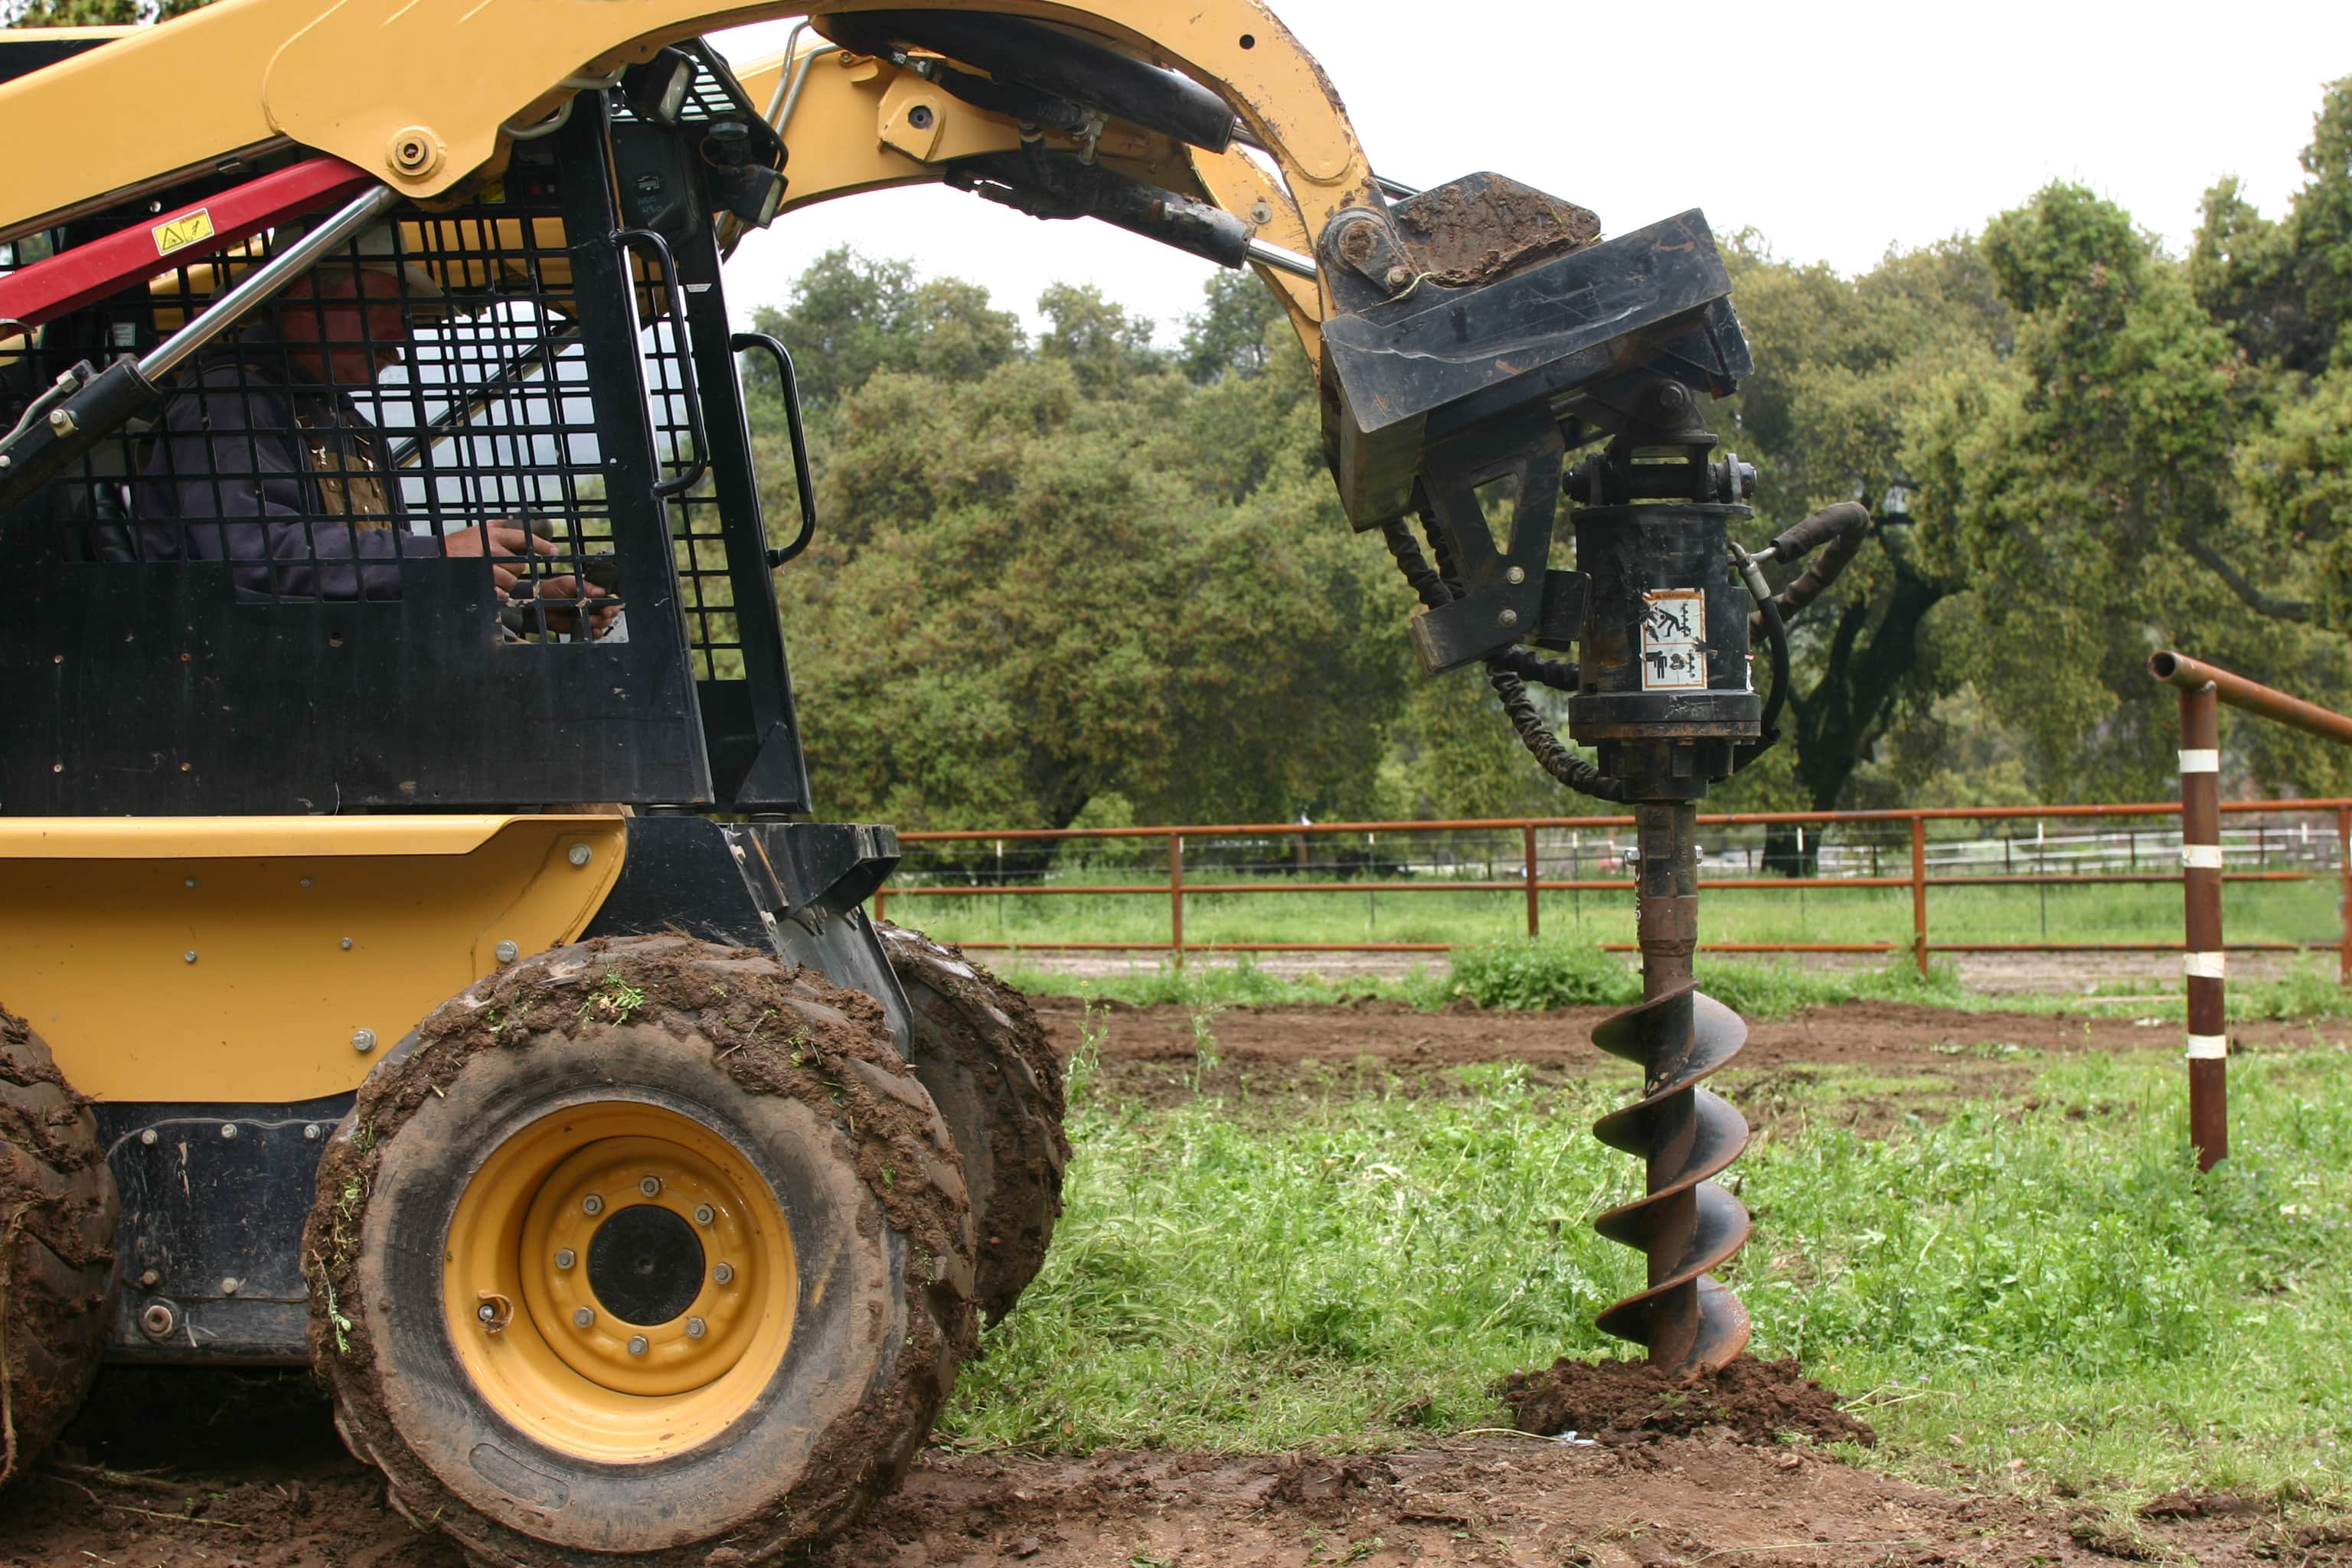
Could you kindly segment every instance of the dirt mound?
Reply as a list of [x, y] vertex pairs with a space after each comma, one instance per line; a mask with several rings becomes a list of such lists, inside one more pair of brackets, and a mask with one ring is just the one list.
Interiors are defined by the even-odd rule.
[[1642, 1363], [1628, 1361], [1589, 1363], [1562, 1358], [1549, 1368], [1509, 1374], [1498, 1390], [1520, 1430], [1548, 1436], [1572, 1431], [1610, 1447], [1722, 1431], [1742, 1442], [1770, 1445], [1790, 1433], [1815, 1441], [1876, 1442], [1874, 1431], [1842, 1409], [1840, 1396], [1802, 1375], [1794, 1358], [1768, 1363], [1744, 1354], [1721, 1371], [1685, 1381]]

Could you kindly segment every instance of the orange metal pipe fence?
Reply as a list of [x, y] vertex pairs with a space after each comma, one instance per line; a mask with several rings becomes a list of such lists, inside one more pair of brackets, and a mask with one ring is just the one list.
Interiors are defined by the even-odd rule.
[[[1184, 899], [1209, 894], [1525, 891], [1527, 934], [1539, 935], [1541, 891], [1630, 890], [1633, 879], [1543, 879], [1539, 874], [1538, 830], [1631, 827], [1636, 819], [1629, 816], [1483, 818], [1410, 822], [1274, 823], [1097, 828], [908, 831], [898, 836], [905, 844], [1166, 838], [1168, 878], [1160, 883], [886, 886], [873, 899], [877, 919], [891, 899], [1103, 895], [1166, 897], [1171, 932], [1166, 942], [966, 942], [966, 948], [1087, 952], [1166, 952], [1181, 966], [1187, 952], [1444, 952], [1454, 944], [1440, 942], [1188, 942], [1184, 936]], [[1855, 811], [1702, 814], [1701, 826], [1906, 824], [1910, 842], [1907, 876], [1701, 878], [1702, 888], [1766, 889], [1910, 888], [1914, 927], [1910, 942], [1703, 942], [1701, 951], [1726, 953], [1883, 953], [1907, 949], [1924, 975], [1932, 952], [2179, 952], [2183, 943], [2116, 942], [1929, 942], [1927, 891], [1930, 888], [1978, 886], [2085, 886], [2183, 881], [2183, 873], [2106, 872], [1929, 876], [1927, 825], [1943, 821], [2077, 820], [2182, 816], [2177, 803], [2101, 803], [2047, 807], [1923, 808]], [[1340, 835], [1513, 831], [1521, 835], [1522, 864], [1517, 878], [1479, 879], [1223, 882], [1186, 881], [1183, 858], [1185, 840], [1246, 837]], [[2352, 986], [2352, 798], [2219, 802], [2223, 815], [2331, 813], [2343, 893], [2340, 936], [2326, 943], [2230, 942], [2231, 951], [2337, 951], [2340, 980]], [[2221, 873], [2224, 882], [2303, 881], [2322, 873], [2257, 869]], [[1631, 943], [1601, 943], [1607, 951], [1634, 951]]]

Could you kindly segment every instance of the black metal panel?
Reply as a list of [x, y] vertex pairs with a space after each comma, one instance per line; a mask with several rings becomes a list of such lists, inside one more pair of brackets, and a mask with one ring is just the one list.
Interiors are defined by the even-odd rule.
[[0, 812], [32, 816], [324, 813], [359, 805], [456, 806], [578, 799], [693, 801], [707, 788], [698, 738], [679, 718], [693, 708], [679, 653], [650, 640], [586, 647], [500, 644], [488, 574], [479, 561], [418, 560], [404, 563], [398, 601], [239, 604], [226, 564], [52, 564], [40, 569], [41, 589], [0, 620], [0, 668], [8, 670], [9, 697], [0, 715]]
[[681, 813], [632, 817], [622, 873], [584, 937], [679, 932], [703, 940], [773, 951], [784, 961], [815, 970], [835, 984], [865, 992], [881, 1004], [893, 1037], [904, 1052], [911, 1040], [908, 1007], [866, 915], [856, 904], [897, 861], [897, 841], [892, 829], [858, 825], [780, 823], [721, 824]]
[[289, 1105], [195, 1105], [102, 1101], [92, 1108], [121, 1197], [120, 1304], [107, 1350], [111, 1361], [307, 1363], [307, 1288], [299, 1258], [302, 1230], [313, 1203], [317, 1165], [327, 1142], [355, 1098], [347, 1093]]
[[[706, 647], [711, 668], [701, 671], [705, 721], [716, 791], [738, 811], [782, 813], [812, 810], [808, 778], [797, 722], [759, 490], [752, 464], [751, 437], [719, 279], [719, 262], [713, 237], [708, 229], [677, 247], [709, 447], [710, 504], [715, 508], [724, 576], [723, 593], [740, 672], [727, 672]], [[722, 587], [714, 575], [698, 578], [691, 587], [717, 598]], [[709, 730], [711, 718], [722, 712], [734, 725], [723, 735]], [[740, 695], [712, 700], [713, 686], [740, 688]], [[692, 534], [697, 497], [681, 500]]]

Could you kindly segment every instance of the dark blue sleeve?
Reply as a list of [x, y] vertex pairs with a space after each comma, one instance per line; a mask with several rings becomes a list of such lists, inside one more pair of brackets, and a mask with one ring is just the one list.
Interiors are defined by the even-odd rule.
[[144, 561], [196, 560], [230, 562], [238, 590], [274, 597], [390, 599], [401, 595], [397, 557], [438, 556], [439, 542], [393, 527], [358, 531], [344, 521], [307, 515], [306, 458], [289, 400], [278, 388], [256, 384], [237, 366], [210, 371], [194, 389], [168, 402], [137, 491], [139, 552]]

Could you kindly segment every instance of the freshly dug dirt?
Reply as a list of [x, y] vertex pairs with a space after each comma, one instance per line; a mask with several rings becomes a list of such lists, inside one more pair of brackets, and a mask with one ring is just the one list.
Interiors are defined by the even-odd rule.
[[[1304, 1568], [1312, 1563], [1525, 1565], [1528, 1568], [2109, 1568], [2119, 1560], [2197, 1563], [2207, 1568], [2346, 1568], [2352, 1559], [2345, 1521], [2287, 1519], [2241, 1500], [2174, 1494], [2137, 1519], [2114, 1519], [2009, 1494], [1931, 1490], [1847, 1467], [1802, 1446], [1762, 1446], [1717, 1431], [1617, 1447], [1570, 1446], [1527, 1436], [1467, 1437], [1413, 1452], [1331, 1457], [1110, 1453], [1075, 1458], [924, 1453], [901, 1491], [804, 1563], [811, 1568]], [[103, 1375], [89, 1411], [47, 1463], [0, 1500], [0, 1565], [25, 1568], [464, 1568], [458, 1553], [384, 1510], [380, 1482], [341, 1453], [321, 1399], [299, 1375], [114, 1370]]]
[[[1332, 1092], [1382, 1086], [1392, 1075], [1413, 1093], [1461, 1093], [1451, 1068], [1504, 1061], [1524, 1063], [1538, 1085], [1593, 1072], [1632, 1079], [1631, 1068], [1591, 1046], [1591, 1029], [1613, 1009], [1580, 1006], [1538, 1013], [1479, 1010], [1418, 1011], [1398, 1002], [1368, 1000], [1355, 1004], [1231, 1007], [1208, 1019], [1221, 1060], [1202, 1083], [1207, 1092], [1226, 1095]], [[1731, 1070], [1763, 1080], [1832, 1068], [1848, 1075], [1935, 1076], [1967, 1095], [1998, 1094], [2032, 1078], [2036, 1056], [2180, 1048], [2179, 1021], [2142, 1024], [2130, 1017], [1958, 1011], [1903, 1003], [1867, 1002], [1810, 1008], [1783, 1020], [1749, 1022], [1749, 1037]], [[1192, 1013], [1173, 1004], [1138, 1008], [1115, 1002], [1097, 1013], [1107, 1029], [1097, 1085], [1113, 1098], [1157, 1104], [1192, 1098], [1196, 1058]], [[2253, 1052], [2352, 1044], [2352, 1019], [2232, 1024], [2233, 1050]], [[1036, 997], [1036, 1010], [1056, 1048], [1066, 1057], [1079, 1046], [1082, 1004], [1069, 996]]]
[[1849, 1440], [1867, 1445], [1876, 1442], [1874, 1431], [1841, 1408], [1839, 1396], [1802, 1374], [1793, 1358], [1767, 1363], [1745, 1354], [1719, 1371], [1685, 1381], [1641, 1362], [1615, 1360], [1596, 1363], [1560, 1358], [1550, 1368], [1511, 1373], [1498, 1390], [1521, 1431], [1549, 1436], [1571, 1433], [1611, 1447], [1716, 1431], [1748, 1444], [1772, 1444], [1790, 1434], [1817, 1442]]

